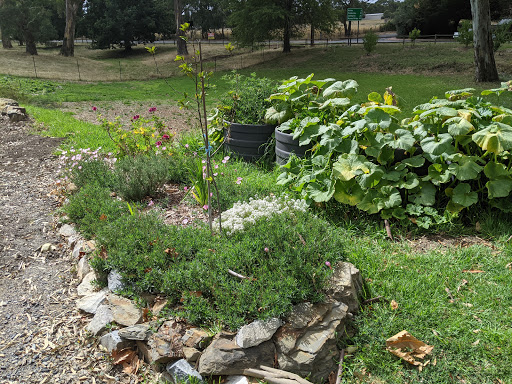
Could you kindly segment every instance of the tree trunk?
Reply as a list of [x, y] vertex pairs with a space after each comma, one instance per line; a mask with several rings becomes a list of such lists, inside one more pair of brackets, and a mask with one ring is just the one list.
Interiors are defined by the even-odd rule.
[[4, 32], [2, 28], [0, 26], [0, 37], [2, 40], [2, 45], [4, 49], [6, 49], [13, 48], [12, 43], [10, 37], [6, 34]]
[[34, 37], [31, 32], [25, 32], [26, 52], [27, 53], [31, 55], [38, 55], [35, 41]]
[[314, 46], [315, 44], [315, 28], [313, 24], [311, 24], [310, 38], [311, 42], [311, 46]]
[[291, 52], [291, 26], [292, 28], [291, 21], [291, 14], [292, 10], [293, 0], [286, 0], [285, 5], [286, 6], [283, 33], [283, 52], [286, 53]]
[[489, 0], [470, 0], [473, 23], [473, 34], [474, 56], [475, 65], [476, 69], [475, 74], [475, 78], [477, 82], [495, 82], [499, 81], [499, 78], [494, 57], [492, 35], [490, 28], [491, 23], [490, 16], [490, 11]]
[[183, 9], [182, 0], [174, 0], [174, 8], [176, 27], [177, 43], [176, 41], [177, 47], [177, 55], [188, 55], [187, 43], [184, 39], [185, 33], [182, 29], [181, 31], [181, 26], [183, 23], [183, 18], [182, 13]]
[[66, 0], [66, 23], [64, 35], [62, 48], [61, 49], [60, 54], [67, 57], [74, 57], [74, 47], [75, 33], [76, 17], [78, 9], [82, 6], [84, 0]]

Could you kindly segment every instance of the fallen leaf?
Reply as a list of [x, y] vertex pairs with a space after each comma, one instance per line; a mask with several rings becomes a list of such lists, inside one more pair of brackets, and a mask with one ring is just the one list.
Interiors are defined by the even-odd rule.
[[512, 269], [512, 261], [510, 264], [509, 262], [506, 266], [507, 269]]
[[136, 374], [140, 366], [140, 361], [137, 355], [135, 354], [133, 358], [130, 362], [124, 362], [123, 365], [123, 372], [129, 374]]
[[103, 214], [98, 218], [102, 221], [103, 221], [107, 219], [107, 216], [104, 214]]
[[144, 308], [143, 311], [143, 322], [148, 322], [149, 320], [148, 315], [150, 311], [149, 308]]
[[469, 308], [474, 306], [470, 303], [462, 303], [463, 307], [464, 306]]
[[464, 270], [461, 272], [474, 273], [485, 273], [485, 271], [481, 270]]
[[464, 279], [463, 279], [457, 288], [457, 292], [459, 292], [462, 287], [467, 284], [468, 284], [468, 281]]
[[475, 226], [475, 230], [478, 232], [481, 232], [481, 226], [480, 222], [476, 222]]
[[126, 348], [119, 351], [115, 350], [112, 351], [113, 363], [115, 365], [119, 365], [125, 363], [131, 364], [131, 363], [136, 356], [137, 356], [135, 351], [128, 348]]
[[434, 347], [426, 344], [423, 342], [417, 339], [408, 332], [404, 330], [386, 340], [386, 349], [391, 353], [407, 362], [420, 368], [422, 368], [427, 364], [417, 360], [418, 359], [423, 359], [426, 355], [431, 353]]
[[477, 333], [481, 332], [481, 330], [479, 329], [474, 329], [476, 330], [471, 331], [476, 334]]
[[394, 300], [392, 300], [390, 304], [392, 310], [397, 310], [399, 306], [398, 303]]
[[476, 341], [472, 343], [472, 346], [475, 346], [479, 344], [480, 340], [481, 339], [477, 339]]

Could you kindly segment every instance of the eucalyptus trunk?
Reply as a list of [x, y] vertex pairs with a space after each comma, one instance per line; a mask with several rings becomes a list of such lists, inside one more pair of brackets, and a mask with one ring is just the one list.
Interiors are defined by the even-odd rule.
[[473, 23], [473, 39], [474, 51], [475, 73], [475, 80], [478, 82], [498, 82], [499, 78], [494, 57], [492, 35], [490, 27], [491, 26], [490, 9], [489, 0], [470, 0]]
[[74, 56], [75, 29], [76, 25], [76, 17], [78, 9], [82, 6], [84, 0], [66, 0], [66, 23], [62, 47], [60, 53], [62, 56], [70, 57]]
[[183, 7], [182, 0], [174, 0], [174, 10], [175, 16], [176, 28], [177, 42], [176, 40], [177, 48], [177, 55], [188, 55], [187, 43], [185, 39], [184, 40], [185, 35], [185, 31], [181, 30], [181, 26], [183, 23], [183, 15], [182, 17]]
[[13, 48], [12, 43], [10, 37], [6, 34], [1, 26], [0, 27], [0, 38], [2, 41], [2, 45], [4, 49], [8, 49]]
[[311, 23], [310, 38], [311, 42], [311, 46], [314, 46], [315, 44], [315, 28], [313, 24], [314, 23]]
[[293, 0], [285, 0], [285, 15], [283, 33], [283, 52], [286, 53], [291, 51], [291, 34], [292, 22], [291, 17], [293, 2]]
[[28, 30], [24, 30], [24, 36], [26, 47], [26, 53], [30, 54], [31, 55], [38, 55], [34, 36], [32, 32]]

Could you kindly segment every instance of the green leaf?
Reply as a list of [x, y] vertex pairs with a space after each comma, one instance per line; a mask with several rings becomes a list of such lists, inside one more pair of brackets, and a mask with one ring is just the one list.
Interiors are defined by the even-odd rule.
[[478, 202], [478, 195], [476, 192], [472, 191], [470, 185], [466, 183], [459, 183], [453, 190], [453, 194], [452, 199], [454, 203], [461, 205], [464, 207], [468, 207]]
[[409, 201], [415, 204], [426, 206], [431, 206], [435, 204], [436, 190], [435, 186], [431, 183], [426, 181], [421, 181], [418, 187], [418, 191], [413, 194], [409, 195]]
[[270, 124], [280, 124], [288, 120], [293, 117], [293, 113], [289, 104], [284, 102], [275, 105], [267, 109], [264, 120]]
[[473, 88], [464, 88], [466, 89], [454, 90], [453, 90], [445, 92], [445, 96], [448, 100], [453, 101], [463, 99], [465, 99], [472, 96], [475, 89]]
[[410, 167], [417, 168], [423, 166], [425, 162], [425, 158], [423, 156], [419, 155], [406, 159], [402, 160], [401, 163], [406, 165]]
[[367, 164], [365, 156], [352, 154], [344, 154], [339, 157], [337, 162], [334, 163], [333, 168], [333, 177], [340, 179], [342, 181], [348, 181], [356, 176], [361, 174], [371, 172]]
[[424, 208], [420, 205], [412, 204], [408, 204], [406, 208], [406, 213], [410, 214], [408, 215], [418, 216], [422, 215], [424, 211]]
[[416, 140], [415, 139], [413, 135], [408, 130], [402, 129], [397, 129], [394, 134], [395, 134], [396, 138], [395, 139], [391, 144], [392, 148], [406, 150], [404, 151], [409, 151], [414, 145]]
[[356, 179], [361, 187], [364, 189], [366, 189], [374, 187], [378, 184], [384, 173], [384, 169], [380, 166], [378, 166], [372, 163], [366, 162], [369, 168], [369, 172], [367, 174], [366, 172], [356, 177]]
[[486, 183], [486, 186], [488, 190], [488, 197], [491, 199], [504, 197], [508, 197], [512, 189], [512, 178], [498, 178], [500, 179], [491, 180]]
[[327, 98], [331, 96], [338, 97], [345, 97], [350, 98], [356, 94], [358, 86], [358, 83], [354, 80], [348, 80], [344, 81], [337, 81], [331, 85], [323, 91], [323, 97]]
[[393, 208], [401, 205], [402, 201], [402, 199], [400, 193], [398, 189], [392, 186], [383, 186], [379, 191], [382, 196], [382, 201], [384, 205], [385, 208]]
[[451, 174], [455, 175], [456, 179], [463, 181], [476, 179], [481, 171], [482, 171], [483, 167], [478, 164], [474, 161], [480, 158], [472, 156], [467, 156], [459, 155], [458, 158], [457, 163], [450, 164], [448, 168]]
[[502, 123], [496, 122], [473, 134], [472, 137], [473, 141], [485, 151], [488, 151], [496, 154], [500, 154], [506, 150], [512, 149], [512, 127]]
[[379, 93], [375, 92], [371, 92], [368, 96], [368, 100], [372, 102], [378, 103], [382, 103], [383, 102], [383, 98], [382, 97]]
[[453, 136], [467, 135], [470, 132], [474, 130], [474, 126], [470, 122], [464, 118], [457, 116], [445, 121], [443, 125], [448, 126], [448, 133]]
[[357, 204], [357, 208], [367, 212], [370, 214], [374, 214], [379, 212], [383, 208], [383, 205], [378, 197], [378, 192], [374, 189], [372, 189], [367, 191], [367, 192], [363, 199]]
[[353, 180], [347, 182], [343, 182], [338, 180], [335, 185], [335, 191], [333, 197], [339, 202], [343, 204], [347, 204], [351, 206], [354, 206], [361, 202], [365, 194], [361, 187]]
[[334, 109], [339, 108], [343, 108], [348, 106], [352, 103], [351, 102], [349, 98], [333, 98], [327, 100], [320, 105], [319, 109], [322, 110], [328, 108], [332, 108]]
[[442, 155], [444, 152], [449, 154], [454, 152], [454, 148], [451, 144], [453, 140], [452, 135], [445, 133], [445, 134], [441, 134], [436, 137], [427, 137], [420, 141], [420, 145], [423, 151], [430, 154], [437, 156]]
[[322, 180], [319, 180], [309, 183], [306, 188], [306, 192], [313, 201], [318, 202], [325, 202], [330, 200], [333, 195], [335, 191], [334, 183], [330, 178], [326, 177]]
[[484, 168], [484, 174], [491, 180], [505, 177], [509, 177], [511, 176], [504, 164], [491, 161], [489, 162], [488, 162]]
[[400, 220], [402, 220], [406, 219], [406, 211], [405, 209], [401, 207], [396, 207], [398, 208], [394, 208], [392, 212], [392, 216]]
[[420, 181], [417, 175], [413, 173], [408, 173], [405, 175], [405, 179], [400, 182], [399, 186], [400, 188], [411, 189], [416, 188], [420, 183]]
[[445, 183], [450, 179], [451, 173], [447, 164], [438, 163], [434, 163], [429, 166], [428, 171], [428, 175], [422, 180], [426, 181], [430, 180], [433, 184], [438, 185]]

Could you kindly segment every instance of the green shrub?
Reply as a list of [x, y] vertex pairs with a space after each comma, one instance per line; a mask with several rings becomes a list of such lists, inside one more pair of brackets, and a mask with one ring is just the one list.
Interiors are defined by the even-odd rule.
[[454, 37], [456, 41], [462, 44], [467, 48], [469, 45], [473, 43], [473, 35], [472, 24], [471, 20], [462, 20], [457, 30], [458, 32], [458, 36]]
[[410, 38], [413, 45], [415, 45], [415, 42], [419, 36], [420, 36], [421, 32], [419, 29], [415, 28], [410, 32], [409, 33], [409, 38]]
[[90, 237], [96, 234], [101, 227], [115, 221], [119, 216], [128, 213], [127, 204], [110, 197], [110, 190], [95, 184], [90, 184], [82, 187], [77, 194], [71, 196], [68, 203], [64, 208], [64, 210], [71, 220], [77, 224], [80, 231], [83, 235]]
[[376, 47], [378, 42], [378, 35], [372, 30], [374, 29], [370, 29], [365, 35], [363, 38], [363, 45], [365, 50], [368, 55], [375, 50]]
[[114, 176], [115, 184], [114, 189], [124, 200], [140, 201], [149, 196], [155, 196], [158, 190], [168, 179], [168, 170], [173, 161], [166, 155], [151, 155], [147, 156], [143, 155], [139, 155], [134, 157], [124, 157], [115, 164], [114, 171]]
[[88, 161], [80, 161], [77, 166], [73, 167], [71, 171], [71, 177], [74, 184], [79, 188], [93, 184], [98, 185], [99, 187], [111, 189], [115, 184], [114, 176], [108, 165], [102, 160], [92, 160]]

